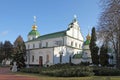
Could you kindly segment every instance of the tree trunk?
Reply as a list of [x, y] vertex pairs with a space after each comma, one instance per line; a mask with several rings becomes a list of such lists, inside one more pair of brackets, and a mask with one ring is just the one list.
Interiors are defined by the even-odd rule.
[[116, 62], [116, 66], [119, 70], [120, 68], [120, 28], [118, 26], [117, 37], [118, 37], [117, 40], [117, 50], [116, 59], [117, 61]]

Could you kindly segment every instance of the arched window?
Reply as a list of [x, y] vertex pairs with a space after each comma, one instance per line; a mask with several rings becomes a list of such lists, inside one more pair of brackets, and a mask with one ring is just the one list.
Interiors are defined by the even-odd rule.
[[71, 43], [71, 46], [73, 46], [73, 40]]
[[77, 43], [75, 43], [75, 47], [77, 47]]
[[81, 48], [81, 44], [79, 44], [79, 48]]
[[39, 42], [39, 48], [43, 47], [42, 46], [41, 42], [40, 44]]
[[47, 53], [46, 57], [46, 61], [48, 64], [49, 60], [49, 55]]
[[28, 49], [30, 49], [30, 44], [28, 44]]
[[35, 48], [35, 44], [33, 44], [33, 48]]
[[46, 42], [46, 47], [48, 47], [48, 42]]
[[32, 55], [32, 62], [34, 62], [34, 55]]

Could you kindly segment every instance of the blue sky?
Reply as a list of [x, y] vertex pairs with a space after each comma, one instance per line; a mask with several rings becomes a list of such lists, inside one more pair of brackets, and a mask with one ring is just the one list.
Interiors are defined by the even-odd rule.
[[14, 42], [16, 38], [20, 35], [23, 37], [24, 41], [27, 41], [27, 34], [31, 31], [33, 23], [33, 16], [36, 16], [37, 18], [37, 22], [38, 30], [40, 33], [42, 35], [59, 31], [66, 30], [68, 27], [68, 25], [73, 19], [74, 14], [76, 14], [81, 30], [82, 33], [84, 37], [88, 34], [88, 29], [90, 29], [94, 26], [97, 26], [98, 21], [100, 14], [101, 10], [100, 12], [99, 0], [0, 0], [0, 41], [3, 41], [8, 40], [12, 42]]

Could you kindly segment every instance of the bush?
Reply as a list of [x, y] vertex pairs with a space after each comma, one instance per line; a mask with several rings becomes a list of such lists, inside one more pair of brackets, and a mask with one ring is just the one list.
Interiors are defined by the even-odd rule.
[[90, 76], [94, 75], [93, 70], [93, 69], [87, 66], [76, 66], [78, 65], [70, 66], [69, 64], [65, 65], [66, 64], [60, 65], [62, 64], [59, 64], [52, 66], [45, 69], [41, 71], [41, 74], [52, 76], [63, 77], [75, 77], [86, 76]]
[[33, 67], [31, 68], [26, 68], [20, 69], [21, 72], [30, 73], [39, 73], [40, 71], [41, 70], [37, 67]]
[[55, 64], [57, 65], [53, 65], [49, 67], [44, 67], [40, 68], [38, 67], [28, 68], [24, 68], [20, 70], [21, 72], [32, 73], [39, 73], [45, 75], [51, 76], [62, 77], [75, 77], [86, 76], [90, 76], [94, 75], [93, 70], [93, 69], [87, 66], [72, 65], [72, 66], [69, 64]]
[[91, 64], [88, 62], [81, 62], [80, 65], [89, 66]]
[[77, 65], [71, 64], [73, 65], [69, 64], [55, 64], [57, 65], [53, 65], [49, 67], [40, 67], [42, 68], [38, 67], [26, 68], [21, 69], [20, 71], [28, 73], [35, 73], [39, 74], [37, 73], [50, 76], [63, 77], [77, 77], [92, 76], [94, 75], [99, 76], [120, 76], [120, 70], [106, 67], [93, 67], [87, 66]]
[[120, 76], [120, 70], [106, 67], [98, 67], [94, 68], [93, 72], [94, 72], [96, 76]]

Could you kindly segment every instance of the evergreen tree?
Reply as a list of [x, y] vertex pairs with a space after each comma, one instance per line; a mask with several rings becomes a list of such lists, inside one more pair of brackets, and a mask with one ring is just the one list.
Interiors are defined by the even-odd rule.
[[5, 57], [3, 48], [3, 44], [4, 43], [0, 42], [0, 63], [2, 63], [2, 61]]
[[14, 54], [13, 61], [17, 62], [17, 64], [18, 68], [22, 68], [25, 67], [25, 61], [26, 49], [25, 44], [21, 36], [20, 36], [15, 40], [14, 45]]
[[13, 58], [11, 56], [13, 53], [13, 46], [10, 41], [5, 41], [3, 46], [4, 54], [5, 55], [4, 58], [9, 59]]
[[96, 45], [96, 41], [97, 39], [96, 34], [95, 27], [92, 28], [91, 41], [89, 46], [90, 46], [91, 55], [92, 59], [92, 63], [96, 65], [100, 64], [99, 63], [99, 59], [98, 52], [99, 49]]
[[100, 50], [100, 64], [103, 66], [107, 66], [108, 65], [108, 61], [109, 55], [107, 54], [108, 50], [108, 47], [104, 45], [103, 44]]

